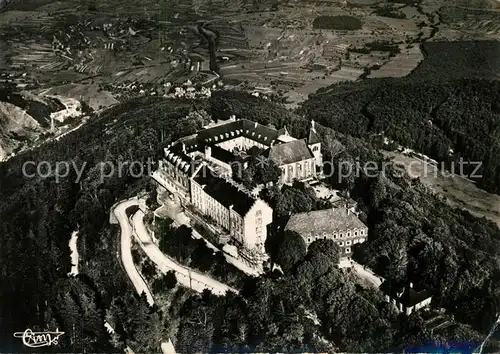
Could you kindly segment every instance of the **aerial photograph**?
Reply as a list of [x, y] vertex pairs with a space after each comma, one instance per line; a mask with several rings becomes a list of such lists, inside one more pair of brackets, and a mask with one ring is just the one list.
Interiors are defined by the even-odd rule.
[[500, 0], [0, 0], [0, 353], [114, 353], [137, 354], [242, 353], [500, 353]]

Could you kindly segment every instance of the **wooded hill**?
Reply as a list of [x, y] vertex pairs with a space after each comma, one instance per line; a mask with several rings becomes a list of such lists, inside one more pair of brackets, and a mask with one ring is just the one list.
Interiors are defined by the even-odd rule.
[[[386, 181], [361, 176], [342, 183], [359, 201], [364, 213], [362, 217], [370, 226], [369, 242], [355, 253], [387, 277], [413, 279], [416, 270], [424, 274], [422, 281], [435, 292], [438, 303], [461, 320], [443, 332], [431, 334], [418, 314], [408, 318], [399, 316], [383, 300], [378, 290], [361, 287], [352, 274], [336, 269], [338, 250], [331, 242], [321, 242], [305, 251], [299, 249], [293, 258], [288, 257], [284, 276], [272, 274], [256, 279], [249, 279], [238, 296], [219, 297], [207, 294], [176, 293], [168, 311], [148, 308], [145, 299], [136, 297], [116, 255], [119, 228], [108, 224], [110, 207], [116, 202], [134, 194], [150, 185], [148, 178], [137, 179], [126, 173], [101, 180], [99, 164], [103, 161], [134, 161], [160, 158], [164, 146], [174, 139], [194, 132], [204, 124], [204, 115], [195, 112], [203, 109], [216, 115], [225, 111], [279, 128], [286, 125], [292, 136], [306, 137], [309, 121], [289, 112], [281, 106], [246, 94], [222, 91], [206, 103], [156, 98], [133, 100], [110, 109], [80, 129], [56, 141], [0, 164], [0, 276], [0, 302], [2, 351], [21, 352], [26, 349], [11, 333], [28, 328], [43, 330], [47, 325], [65, 332], [56, 351], [122, 352], [126, 344], [138, 352], [150, 353], [159, 352], [159, 339], [171, 338], [179, 352], [216, 350], [317, 351], [335, 350], [355, 352], [387, 350], [434, 339], [479, 341], [492, 321], [498, 298], [498, 229], [490, 223], [452, 209], [417, 183], [404, 178]], [[372, 143], [319, 126], [326, 158], [380, 160], [382, 156]], [[73, 161], [79, 167], [86, 163], [82, 181], [75, 183], [76, 172], [57, 184], [54, 178], [26, 178], [21, 174], [24, 161]], [[70, 267], [68, 242], [72, 231], [79, 229], [80, 275], [75, 279], [67, 276]], [[285, 207], [296, 210], [306, 192], [296, 191], [275, 198]], [[120, 340], [110, 339], [102, 325], [105, 318], [116, 325]], [[463, 308], [471, 309], [471, 317], [461, 316]], [[317, 203], [307, 202], [304, 207], [317, 208]], [[474, 305], [454, 307], [454, 300], [458, 305], [470, 302]], [[344, 112], [356, 112], [347, 108], [344, 103]], [[344, 147], [339, 155], [338, 143]], [[276, 261], [283, 262], [278, 252]], [[292, 247], [304, 247], [294, 242]]]

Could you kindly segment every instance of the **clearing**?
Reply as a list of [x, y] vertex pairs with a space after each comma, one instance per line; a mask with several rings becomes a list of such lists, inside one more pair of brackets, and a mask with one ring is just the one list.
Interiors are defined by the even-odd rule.
[[433, 165], [417, 158], [394, 152], [387, 152], [383, 154], [393, 158], [394, 162], [405, 165], [408, 173], [414, 177], [418, 176], [423, 183], [437, 193], [445, 197], [447, 201], [451, 206], [461, 208], [466, 210], [478, 217], [484, 217], [494, 222], [500, 227], [500, 196], [498, 195], [489, 193], [477, 187], [474, 183], [467, 179], [459, 176], [448, 173], [444, 175]]

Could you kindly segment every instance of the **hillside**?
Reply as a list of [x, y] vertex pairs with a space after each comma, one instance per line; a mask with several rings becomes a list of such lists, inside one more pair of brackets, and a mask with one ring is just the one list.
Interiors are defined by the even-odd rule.
[[[62, 337], [59, 349], [66, 351], [91, 350], [122, 351], [126, 342], [140, 352], [155, 352], [155, 339], [168, 333], [179, 350], [216, 351], [273, 348], [277, 351], [326, 351], [332, 348], [353, 352], [380, 352], [393, 347], [400, 348], [432, 338], [477, 341], [492, 319], [488, 317], [479, 320], [491, 304], [490, 297], [475, 298], [473, 292], [477, 287], [490, 286], [483, 291], [496, 297], [496, 248], [474, 242], [465, 247], [463, 241], [480, 236], [496, 245], [500, 237], [491, 224], [451, 208], [416, 183], [403, 180], [378, 182], [361, 176], [354, 180], [353, 194], [360, 201], [373, 233], [369, 236], [380, 241], [361, 252], [387, 253], [391, 261], [398, 248], [392, 248], [393, 230], [389, 220], [375, 215], [389, 215], [403, 209], [400, 222], [410, 222], [415, 228], [402, 230], [400, 243], [409, 238], [409, 251], [416, 252], [419, 247], [434, 240], [447, 245], [442, 272], [433, 272], [429, 254], [411, 253], [424, 272], [433, 276], [421, 279], [439, 293], [439, 303], [461, 319], [450, 329], [431, 336], [421, 321], [399, 319], [390, 309], [377, 291], [357, 286], [352, 274], [339, 271], [333, 258], [325, 256], [320, 249], [313, 251], [286, 277], [264, 277], [252, 281], [239, 297], [171, 293], [175, 300], [168, 309], [147, 309], [146, 300], [135, 298], [115, 255], [117, 228], [108, 226], [109, 208], [116, 202], [150, 186], [149, 178], [136, 178], [127, 173], [100, 180], [99, 162], [139, 161], [159, 157], [165, 144], [180, 136], [192, 133], [204, 123], [194, 115], [186, 116], [194, 109], [216, 112], [223, 107], [250, 115], [257, 121], [287, 127], [294, 135], [303, 136], [307, 133], [307, 120], [291, 114], [278, 105], [243, 93], [223, 92], [209, 102], [155, 98], [133, 100], [108, 109], [98, 118], [60, 139], [19, 155], [0, 165], [0, 240], [4, 246], [0, 251], [0, 281], [10, 286], [0, 288], [2, 300], [0, 310], [8, 321], [0, 343], [18, 345], [9, 333], [25, 327], [42, 328], [48, 321], [69, 335]], [[20, 167], [26, 161], [71, 161], [84, 171], [82, 178], [75, 184], [76, 172], [57, 184], [54, 178], [24, 178]], [[344, 158], [362, 157], [362, 161], [379, 160], [381, 156], [371, 143], [318, 126], [327, 149], [337, 138], [346, 148]], [[68, 241], [77, 224], [79, 232], [80, 274], [76, 279], [67, 277], [70, 266]], [[110, 340], [103, 332], [104, 317], [113, 323], [124, 323], [118, 342]], [[470, 299], [476, 301], [472, 318], [466, 319], [461, 311], [452, 307], [453, 301]], [[461, 264], [462, 273], [447, 271], [465, 251], [476, 261]], [[449, 234], [428, 226], [439, 219], [457, 224]], [[396, 268], [387, 267], [378, 256], [372, 261], [389, 277]], [[210, 325], [201, 332], [195, 321], [201, 310]], [[30, 262], [18, 262], [18, 253], [30, 258]], [[479, 273], [475, 267], [480, 260], [486, 263]], [[138, 311], [144, 315], [130, 323]], [[484, 251], [493, 257], [486, 262]], [[225, 320], [234, 324], [226, 328]], [[416, 240], [413, 231], [422, 236]], [[450, 242], [457, 235], [461, 238]]]
[[354, 84], [333, 86], [312, 95], [299, 110], [300, 113], [338, 131], [361, 138], [381, 134], [405, 147], [411, 148], [445, 164], [449, 168], [453, 162], [457, 171], [461, 160], [481, 162], [481, 167], [475, 176], [471, 176], [476, 165], [464, 165], [464, 173], [474, 179], [481, 188], [493, 193], [500, 193], [500, 174], [499, 161], [496, 157], [500, 155], [500, 81], [493, 81], [485, 79], [453, 79], [444, 81], [406, 80], [370, 80]]
[[[14, 92], [12, 89], [2, 89], [0, 92], [0, 161], [5, 159], [13, 154], [17, 153], [45, 141], [45, 140], [63, 133], [70, 130], [81, 122], [90, 111], [77, 100], [68, 98], [63, 96], [49, 95], [37, 95], [27, 91]], [[54, 130], [51, 130], [51, 122], [53, 118]]]
[[4, 102], [0, 102], [0, 161], [4, 159], [9, 155], [19, 149], [22, 145], [28, 141], [32, 142], [36, 139], [37, 135], [41, 133], [43, 129], [41, 128], [39, 123], [24, 110], [12, 104]]

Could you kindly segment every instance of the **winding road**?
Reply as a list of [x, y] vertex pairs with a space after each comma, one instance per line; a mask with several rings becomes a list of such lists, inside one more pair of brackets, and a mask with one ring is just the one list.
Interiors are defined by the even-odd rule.
[[135, 199], [131, 199], [118, 204], [112, 211], [120, 225], [121, 230], [120, 249], [122, 263], [138, 294], [145, 293], [150, 306], [154, 304], [153, 297], [145, 281], [139, 273], [133, 261], [131, 250], [132, 244], [132, 228], [129, 223], [125, 210], [131, 206], [138, 205], [138, 201]]
[[[138, 242], [147, 255], [163, 273], [173, 270], [179, 283], [196, 291], [201, 292], [206, 289], [210, 289], [213, 293], [222, 295], [230, 290], [236, 292], [237, 291], [220, 282], [196, 272], [175, 262], [162, 253], [159, 249], [152, 241], [151, 237], [144, 224], [144, 213], [141, 211], [136, 212], [132, 218], [133, 222], [133, 229], [125, 211], [132, 206], [139, 206], [140, 204], [137, 197], [121, 202], [112, 207], [110, 222], [120, 224], [121, 231], [120, 242], [120, 250], [121, 260], [127, 274], [139, 294], [145, 293], [150, 307], [155, 303], [151, 292], [146, 282], [140, 274], [134, 264], [131, 250], [132, 248], [132, 236], [135, 236]], [[161, 343], [161, 349], [163, 354], [175, 354], [175, 350], [170, 339]], [[128, 352], [134, 353], [131, 349], [127, 347]]]
[[207, 289], [218, 295], [223, 295], [228, 291], [238, 292], [236, 290], [214, 279], [190, 269], [178, 263], [167, 256], [155, 245], [144, 223], [144, 211], [138, 210], [133, 217], [133, 222], [134, 234], [141, 247], [148, 256], [164, 274], [171, 270], [175, 271], [177, 281], [184, 286], [189, 287], [196, 291], [201, 292]]
[[112, 221], [119, 223], [121, 228], [121, 259], [125, 269], [137, 292], [140, 294], [144, 291], [151, 306], [154, 302], [153, 297], [145, 281], [137, 270], [134, 264], [131, 251], [132, 241], [132, 236], [134, 236], [140, 246], [146, 254], [158, 268], [164, 274], [171, 270], [175, 272], [177, 280], [183, 286], [188, 287], [198, 292], [201, 292], [207, 289], [218, 295], [223, 295], [228, 291], [238, 292], [236, 290], [218, 281], [182, 265], [173, 260], [163, 253], [154, 243], [144, 223], [144, 213], [141, 209], [131, 217], [132, 227], [126, 213], [127, 208], [134, 206], [140, 206], [140, 202], [136, 197], [119, 203], [111, 210], [116, 219]]

